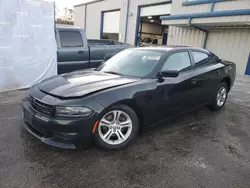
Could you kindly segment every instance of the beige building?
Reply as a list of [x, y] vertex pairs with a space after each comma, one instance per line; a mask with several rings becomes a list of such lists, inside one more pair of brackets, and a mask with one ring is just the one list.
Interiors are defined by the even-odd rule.
[[250, 0], [159, 0], [99, 0], [75, 6], [75, 25], [79, 26], [84, 29], [88, 38], [91, 39], [110, 38], [135, 45], [144, 45], [149, 43], [151, 45], [165, 44], [172, 45], [184, 45], [198, 47], [202, 47], [212, 51], [221, 58], [233, 61], [237, 64], [237, 73], [241, 75], [247, 74], [250, 75], [250, 60], [249, 56], [250, 50]]

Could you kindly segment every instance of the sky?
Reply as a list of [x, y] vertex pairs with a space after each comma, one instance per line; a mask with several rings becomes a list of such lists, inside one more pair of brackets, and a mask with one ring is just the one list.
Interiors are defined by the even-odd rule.
[[64, 8], [66, 7], [72, 9], [73, 9], [73, 6], [79, 4], [89, 2], [94, 0], [44, 0], [47, 1], [51, 1], [56, 3], [56, 7], [60, 10], [58, 13], [57, 17], [62, 17], [64, 14]]

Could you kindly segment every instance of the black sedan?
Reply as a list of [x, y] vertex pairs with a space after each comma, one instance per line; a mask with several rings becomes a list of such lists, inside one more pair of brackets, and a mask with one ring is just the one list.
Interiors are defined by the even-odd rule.
[[157, 47], [153, 48], [142, 48], [128, 49], [121, 52], [102, 64], [99, 68], [92, 70], [79, 71], [50, 78], [30, 88], [28, 95], [23, 101], [22, 104], [24, 115], [24, 127], [32, 134], [43, 142], [50, 145], [63, 148], [79, 148], [89, 146], [94, 140], [98, 146], [104, 149], [121, 149], [133, 142], [139, 130], [155, 124], [166, 119], [202, 105], [207, 105], [214, 110], [220, 110], [224, 105], [227, 99], [227, 95], [233, 85], [235, 77], [235, 64], [227, 61], [223, 61], [211, 52], [203, 49], [183, 47]]

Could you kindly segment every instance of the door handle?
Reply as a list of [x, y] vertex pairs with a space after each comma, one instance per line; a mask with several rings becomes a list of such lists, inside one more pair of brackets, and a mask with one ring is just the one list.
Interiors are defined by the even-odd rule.
[[197, 80], [198, 79], [192, 79], [191, 82], [191, 84], [196, 84]]
[[215, 71], [218, 73], [216, 74], [220, 74], [220, 70]]
[[79, 51], [76, 53], [80, 54], [84, 54], [84, 51]]

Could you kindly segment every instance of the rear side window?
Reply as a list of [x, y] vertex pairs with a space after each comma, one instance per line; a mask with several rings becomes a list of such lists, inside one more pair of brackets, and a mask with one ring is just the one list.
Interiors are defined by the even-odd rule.
[[199, 52], [192, 52], [194, 59], [195, 63], [195, 67], [202, 67], [202, 66], [210, 64], [211, 57], [207, 54]]
[[83, 43], [82, 37], [80, 33], [81, 32], [75, 31], [59, 31], [60, 39], [62, 48], [63, 47], [80, 47], [84, 46]]
[[190, 58], [188, 52], [177, 52], [179, 53], [175, 53], [168, 58], [164, 65], [162, 70], [176, 70], [174, 71], [184, 72], [191, 69], [191, 63]]

